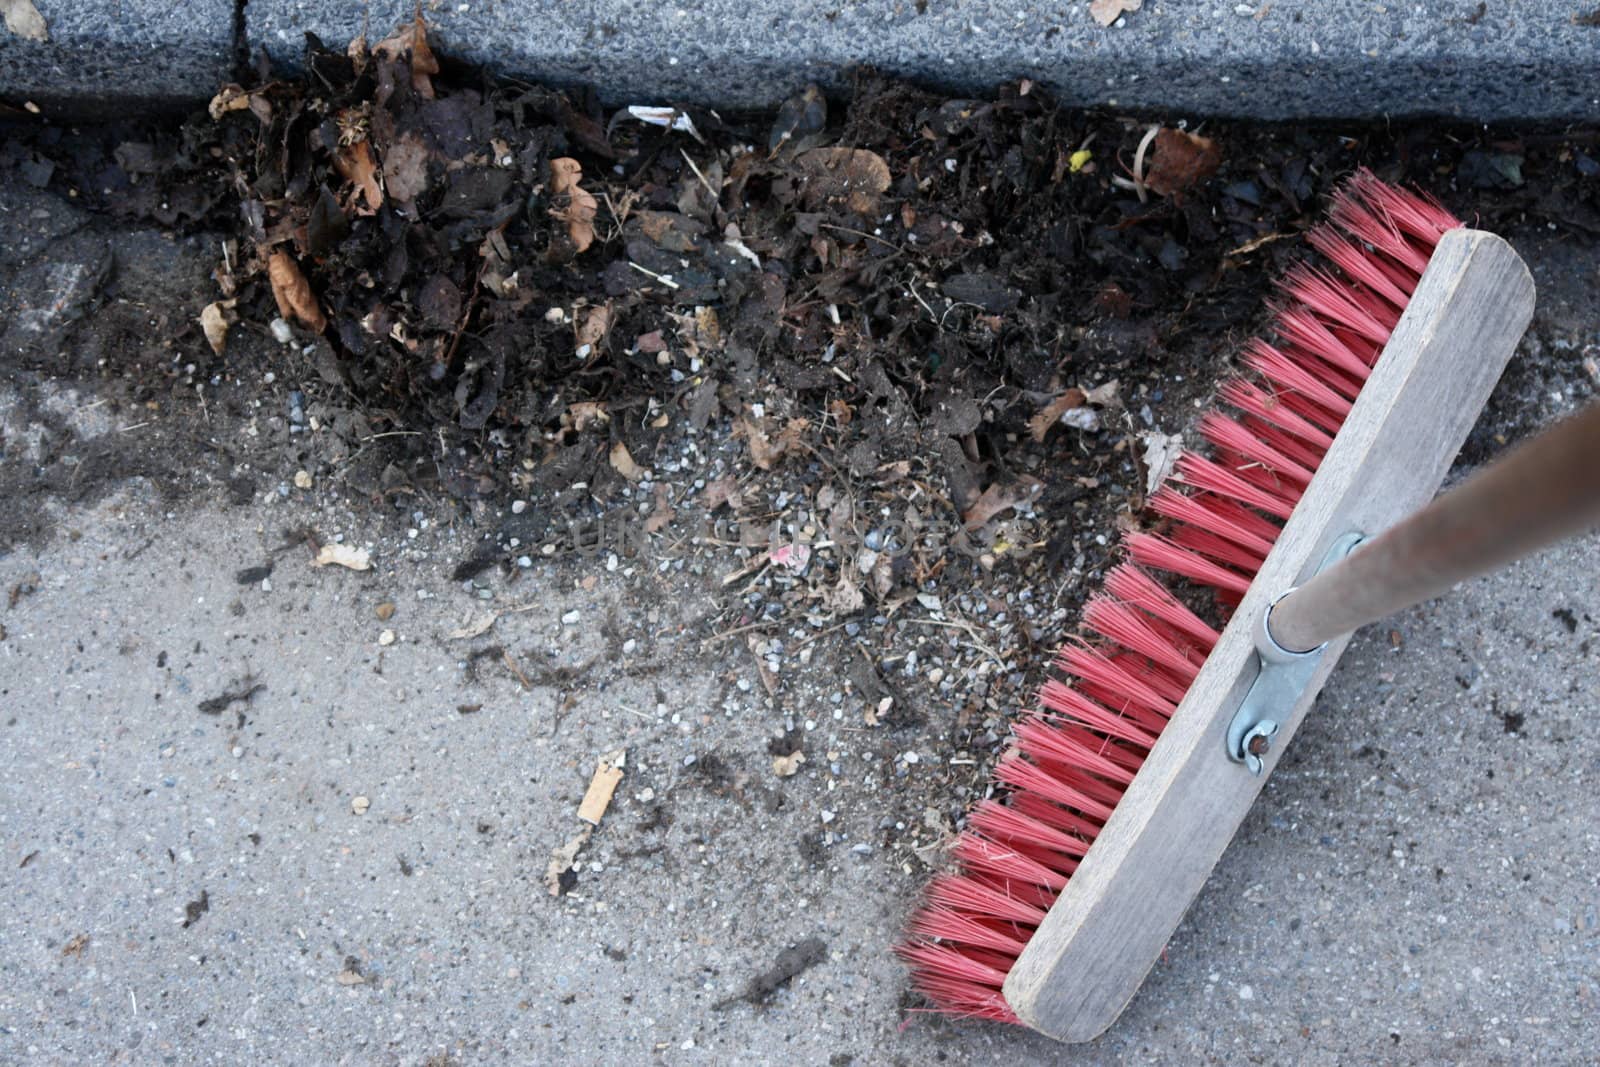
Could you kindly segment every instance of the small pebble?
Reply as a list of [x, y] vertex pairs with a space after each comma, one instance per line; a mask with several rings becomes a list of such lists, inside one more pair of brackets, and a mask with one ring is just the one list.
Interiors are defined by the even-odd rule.
[[305, 470], [298, 470], [294, 476], [293, 480], [296, 487], [303, 490], [310, 489], [313, 484], [312, 476]]
[[273, 337], [279, 344], [289, 344], [293, 339], [293, 329], [287, 321], [280, 317], [272, 320], [269, 327]]
[[527, 506], [527, 501], [522, 499], [512, 501], [511, 509], [513, 514], [522, 514], [525, 510]]
[[354, 814], [359, 815], [364, 815], [368, 810], [370, 806], [370, 799], [362, 794], [353, 798], [351, 804], [351, 809]]
[[394, 614], [397, 606], [392, 602], [385, 601], [377, 605], [374, 610], [375, 617], [381, 621], [388, 621]]
[[394, 631], [390, 629], [385, 629], [380, 634], [378, 638], [378, 642], [380, 646], [388, 646], [394, 644], [396, 639], [396, 635]]
[[628, 639], [623, 643], [622, 650], [624, 654], [631, 654], [637, 649], [637, 642], [633, 639]]
[[561, 623], [568, 626], [575, 625], [581, 619], [581, 613], [577, 610], [573, 610], [561, 615]]

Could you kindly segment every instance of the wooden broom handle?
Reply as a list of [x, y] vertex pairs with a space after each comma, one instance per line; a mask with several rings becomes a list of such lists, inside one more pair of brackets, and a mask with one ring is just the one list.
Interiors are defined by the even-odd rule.
[[1600, 406], [1599, 402], [1530, 441], [1374, 539], [1359, 546], [1353, 554], [1280, 600], [1270, 611], [1270, 632], [1279, 645], [1291, 651], [1305, 651], [1405, 608], [1443, 594], [1458, 582], [1501, 566], [1549, 544], [1600, 523]]

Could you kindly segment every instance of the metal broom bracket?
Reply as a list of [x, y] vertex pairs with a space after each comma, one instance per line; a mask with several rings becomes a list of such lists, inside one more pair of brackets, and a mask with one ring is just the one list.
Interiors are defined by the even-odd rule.
[[[1255, 628], [1255, 642], [1259, 659], [1259, 672], [1228, 727], [1225, 744], [1229, 759], [1244, 764], [1254, 776], [1263, 774], [1264, 763], [1281, 720], [1294, 705], [1311, 680], [1326, 648], [1326, 643], [1305, 651], [1294, 651], [1283, 647], [1273, 637], [1269, 623], [1273, 607], [1296, 591], [1292, 588], [1273, 600], [1258, 619]], [[1360, 533], [1348, 533], [1335, 540], [1315, 572], [1320, 574], [1348, 556], [1364, 539]]]

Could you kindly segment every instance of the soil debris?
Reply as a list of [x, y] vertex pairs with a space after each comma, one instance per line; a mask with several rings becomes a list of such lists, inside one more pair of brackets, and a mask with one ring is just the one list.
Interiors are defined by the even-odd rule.
[[779, 952], [771, 968], [750, 979], [742, 993], [713, 1005], [720, 1010], [740, 1001], [759, 1005], [792, 979], [827, 959], [827, 945], [821, 938], [813, 936], [805, 939]]
[[247, 678], [236, 683], [217, 696], [201, 701], [197, 706], [201, 713], [209, 715], [218, 715], [235, 703], [249, 704], [255, 694], [266, 689], [266, 685]]

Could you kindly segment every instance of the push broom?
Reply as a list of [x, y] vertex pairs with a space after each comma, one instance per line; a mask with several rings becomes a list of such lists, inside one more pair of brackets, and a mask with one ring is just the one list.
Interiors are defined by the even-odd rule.
[[[1161, 525], [1126, 537], [1127, 556], [1083, 611], [1088, 636], [1068, 641], [1056, 664], [1068, 681], [1050, 680], [994, 771], [1000, 797], [979, 802], [953, 848], [960, 872], [934, 878], [898, 952], [911, 965], [914, 984], [938, 1011], [1026, 1025], [1065, 1042], [1089, 1041], [1111, 1025], [1134, 994], [1208, 876], [1355, 629], [1600, 519], [1600, 406], [1558, 427], [1408, 519], [1433, 496], [1531, 318], [1535, 289], [1525, 265], [1503, 239], [1464, 227], [1430, 199], [1391, 188], [1363, 169], [1334, 196], [1329, 221], [1308, 237], [1330, 266], [1299, 266], [1288, 273], [1272, 329], [1276, 342], [1252, 341], [1243, 356], [1250, 375], [1223, 384], [1218, 395], [1231, 411], [1211, 411], [1198, 424], [1211, 455], [1185, 454], [1177, 465], [1180, 487], [1160, 489], [1148, 502]], [[1150, 571], [1214, 593], [1229, 621], [1219, 633]]]

